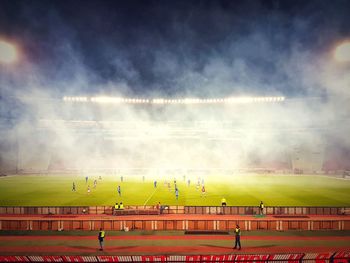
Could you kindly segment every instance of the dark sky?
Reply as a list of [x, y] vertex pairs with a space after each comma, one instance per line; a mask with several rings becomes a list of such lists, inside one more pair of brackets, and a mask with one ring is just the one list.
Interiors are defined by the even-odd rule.
[[323, 84], [314, 75], [336, 43], [350, 37], [350, 0], [324, 1], [285, 1], [252, 1], [172, 1], [168, 0], [148, 1], [102, 1], [98, 0], [70, 1], [60, 0], [56, 1], [0, 0], [0, 37], [14, 41], [21, 48], [23, 63], [10, 70], [1, 68], [2, 88], [9, 92], [25, 90], [29, 91], [35, 86], [57, 95], [104, 94], [122, 94], [130, 96], [152, 96], [157, 95], [174, 96], [187, 95], [208, 97], [212, 96], [219, 97], [237, 94], [307, 96], [322, 95], [324, 90], [317, 87]]

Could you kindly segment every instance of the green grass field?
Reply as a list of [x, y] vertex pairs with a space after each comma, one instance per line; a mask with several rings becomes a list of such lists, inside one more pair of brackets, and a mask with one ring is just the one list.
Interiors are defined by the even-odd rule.
[[[153, 180], [142, 181], [142, 176], [132, 177], [124, 176], [124, 181], [120, 182], [120, 176], [110, 177], [102, 175], [102, 180], [98, 180], [96, 190], [93, 186], [93, 180], [98, 178], [98, 175], [89, 175], [89, 180], [86, 184], [84, 175], [38, 175], [10, 176], [0, 178], [0, 206], [56, 206], [113, 205], [117, 202], [122, 202], [126, 205], [154, 205], [158, 203], [172, 205], [215, 206], [220, 205], [222, 196], [226, 198], [228, 205], [237, 206], [257, 206], [262, 199], [266, 206], [350, 206], [350, 180], [345, 180], [319, 176], [256, 175], [236, 174], [229, 177], [212, 176], [205, 180], [206, 194], [202, 195], [201, 188], [196, 189], [196, 177], [192, 178], [189, 187], [182, 177], [176, 179], [179, 191], [179, 200], [175, 199], [173, 177], [171, 177], [171, 188], [164, 184], [164, 180], [158, 180], [157, 188], [154, 188]], [[117, 185], [121, 185], [122, 197], [118, 196]], [[74, 180], [77, 191], [72, 193], [72, 184]], [[90, 185], [91, 193], [87, 193], [87, 185]]]

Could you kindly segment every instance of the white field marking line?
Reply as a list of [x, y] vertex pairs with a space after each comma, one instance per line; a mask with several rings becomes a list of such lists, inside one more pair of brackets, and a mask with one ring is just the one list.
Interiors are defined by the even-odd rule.
[[145, 202], [143, 205], [144, 207], [148, 202], [153, 196], [157, 190], [157, 188], [155, 188], [155, 190], [153, 192]]
[[15, 177], [17, 175], [9, 175], [5, 176], [0, 176], [0, 179], [12, 177]]
[[326, 178], [334, 179], [341, 180], [350, 180], [350, 178], [335, 177], [334, 177], [330, 175], [309, 175], [312, 176]]
[[302, 174], [298, 175], [292, 174], [274, 174], [276, 175], [271, 174], [271, 177], [275, 176], [279, 176], [284, 177], [284, 176], [289, 177], [316, 177], [327, 178], [341, 180], [350, 180], [350, 178], [346, 178], [329, 175], [315, 174]]

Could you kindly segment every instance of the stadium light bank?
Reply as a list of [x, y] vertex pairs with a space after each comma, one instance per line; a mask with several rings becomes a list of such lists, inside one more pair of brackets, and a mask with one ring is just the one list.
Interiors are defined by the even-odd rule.
[[223, 104], [237, 104], [260, 103], [271, 103], [281, 102], [285, 101], [285, 97], [281, 96], [269, 97], [240, 97], [218, 98], [189, 98], [175, 99], [155, 98], [151, 99], [137, 98], [109, 97], [110, 96], [95, 97], [64, 96], [62, 101], [69, 102], [85, 103], [90, 102], [90, 103], [107, 104], [161, 104]]

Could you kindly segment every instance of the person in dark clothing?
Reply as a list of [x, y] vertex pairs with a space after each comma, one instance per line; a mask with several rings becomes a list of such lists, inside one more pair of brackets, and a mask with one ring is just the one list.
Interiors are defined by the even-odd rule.
[[117, 190], [119, 197], [121, 197], [121, 189], [120, 185], [118, 185]]
[[237, 249], [237, 246], [240, 251], [241, 247], [241, 243], [240, 241], [241, 231], [239, 225], [236, 225], [236, 227], [234, 231], [235, 233], [235, 244], [234, 249]]
[[105, 236], [105, 232], [101, 227], [98, 235], [98, 237], [100, 248], [100, 249], [98, 250], [103, 251], [103, 244]]
[[264, 213], [264, 204], [262, 200], [259, 206], [260, 215], [263, 215]]

